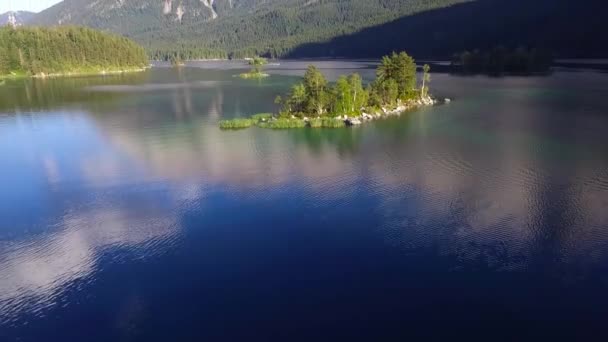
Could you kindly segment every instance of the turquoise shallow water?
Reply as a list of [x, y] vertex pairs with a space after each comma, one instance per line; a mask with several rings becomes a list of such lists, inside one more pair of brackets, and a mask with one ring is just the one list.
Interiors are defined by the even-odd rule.
[[608, 228], [608, 102], [608, 74], [593, 72], [558, 72], [549, 77], [462, 77], [433, 73], [432, 93], [455, 100], [451, 104], [429, 108], [354, 128], [275, 131], [256, 128], [227, 132], [217, 129], [218, 120], [274, 110], [273, 97], [284, 93], [311, 62], [319, 65], [330, 78], [355, 70], [368, 79], [373, 76], [373, 62], [288, 61], [269, 68], [273, 76], [260, 82], [235, 78], [243, 65], [198, 62], [179, 70], [157, 67], [145, 73], [107, 77], [11, 81], [0, 87], [0, 332], [0, 341], [50, 341], [287, 340], [397, 340], [470, 335], [484, 339], [599, 338], [607, 336]]

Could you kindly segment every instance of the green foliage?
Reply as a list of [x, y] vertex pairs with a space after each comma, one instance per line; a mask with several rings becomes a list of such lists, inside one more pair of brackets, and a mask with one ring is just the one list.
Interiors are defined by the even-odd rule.
[[489, 51], [485, 51], [476, 50], [472, 52], [466, 51], [455, 54], [452, 59], [452, 67], [456, 70], [467, 73], [487, 73], [491, 74], [516, 73], [549, 72], [553, 59], [549, 52], [539, 49], [528, 49], [521, 47], [513, 50], [509, 50], [503, 47], [497, 47]]
[[306, 94], [305, 105], [305, 110], [310, 113], [314, 113], [317, 115], [322, 115], [329, 100], [327, 92], [327, 82], [324, 76], [314, 65], [310, 65], [307, 70], [304, 76], [304, 81], [303, 81]]
[[15, 29], [7, 28], [0, 28], [0, 75], [22, 74], [26, 75], [72, 73], [94, 73], [104, 71], [108, 72], [121, 70], [142, 68], [148, 66], [148, 59], [143, 49], [128, 39], [82, 27], [60, 27], [52, 28], [22, 27]]
[[273, 113], [259, 113], [251, 116], [251, 119], [255, 121], [256, 123], [262, 121], [271, 119], [273, 115], [271, 114]]
[[399, 89], [398, 82], [391, 78], [381, 81], [383, 80], [377, 79], [372, 85], [373, 92], [372, 100], [369, 104], [376, 106], [380, 106], [387, 105], [392, 106], [397, 103], [397, 101], [399, 98]]
[[247, 128], [255, 124], [255, 121], [251, 119], [243, 118], [238, 118], [234, 119], [228, 120], [223, 120], [219, 122], [219, 127], [222, 129], [240, 129]]
[[342, 120], [330, 117], [324, 117], [322, 118], [321, 119], [321, 126], [325, 128], [338, 128], [345, 127], [345, 122]]
[[337, 115], [357, 115], [361, 114], [361, 108], [367, 105], [368, 98], [368, 94], [362, 85], [362, 80], [359, 74], [355, 73], [348, 76], [343, 75], [339, 77], [329, 94], [331, 101], [329, 105], [329, 113]]
[[333, 97], [331, 107], [333, 113], [351, 113], [353, 109], [353, 98], [351, 92], [351, 87], [348, 80], [347, 76], [343, 75], [338, 78], [338, 79], [333, 89], [332, 96]]
[[311, 118], [308, 122], [309, 127], [314, 128], [338, 128], [345, 127], [345, 123], [343, 120], [334, 118], [332, 117], [320, 117], [316, 118]]
[[[348, 76], [341, 75], [333, 85], [328, 84], [323, 74], [315, 67], [311, 65], [307, 69], [302, 82], [293, 86], [290, 93], [286, 96], [285, 100], [279, 99], [283, 106], [281, 113], [284, 116], [309, 117], [360, 116], [363, 108], [370, 107], [379, 108], [385, 106], [393, 107], [399, 104], [415, 99], [421, 94], [428, 96], [428, 89], [426, 85], [430, 80], [430, 67], [425, 66], [421, 91], [417, 89], [417, 82], [416, 65], [414, 59], [404, 52], [392, 54], [383, 58], [376, 72], [377, 78], [367, 88], [363, 87], [361, 76], [355, 73]], [[310, 127], [318, 127], [323, 124], [317, 121], [310, 121]]]
[[284, 112], [289, 113], [296, 115], [300, 115], [301, 113], [305, 112], [305, 108], [307, 101], [307, 93], [304, 84], [300, 83], [293, 86], [290, 93], [287, 95], [286, 100], [284, 106]]
[[267, 64], [267, 60], [264, 58], [256, 56], [249, 60], [248, 64], [252, 66], [252, 67], [251, 71], [247, 73], [243, 73], [239, 75], [241, 78], [248, 79], [257, 79], [264, 78], [270, 76], [267, 74], [263, 73], [263, 66]]
[[428, 95], [426, 85], [430, 79], [429, 73], [430, 68], [427, 64], [423, 68], [423, 81], [420, 93], [416, 88], [415, 61], [404, 52], [384, 58], [377, 71], [378, 78], [364, 90], [361, 76], [355, 73], [348, 76], [342, 75], [333, 85], [329, 85], [323, 74], [315, 67], [311, 65], [307, 69], [302, 82], [294, 85], [284, 99], [279, 96], [275, 99], [275, 103], [284, 105], [277, 119], [269, 113], [254, 114], [250, 119], [235, 119], [220, 122], [220, 128], [242, 128], [256, 125], [263, 128], [280, 129], [308, 127], [315, 128], [325, 127], [330, 128], [344, 127], [346, 116], [356, 117], [362, 114], [362, 110], [366, 108], [378, 109], [385, 106], [392, 107], [415, 99], [410, 94], [419, 94]]
[[[384, 56], [377, 70], [377, 78], [376, 83], [385, 101], [391, 103], [398, 99], [406, 100], [412, 98], [415, 92], [416, 86], [416, 65], [414, 59], [405, 52], [397, 53], [393, 52], [390, 56]], [[397, 85], [397, 96], [393, 98], [394, 85], [393, 82]]]
[[323, 118], [319, 117], [315, 118], [313, 118], [308, 121], [308, 126], [312, 128], [319, 128], [323, 126]]
[[363, 87], [362, 83], [362, 79], [360, 75], [356, 73], [349, 75], [348, 81], [350, 88], [350, 93], [352, 97], [351, 107], [350, 114], [359, 114], [362, 107], [366, 106], [368, 102], [369, 94]]
[[256, 56], [249, 60], [249, 65], [253, 66], [252, 73], [261, 73], [262, 71], [262, 67], [268, 63], [266, 59], [258, 56]]
[[276, 129], [280, 129], [301, 128], [306, 127], [306, 123], [302, 119], [296, 118], [278, 118], [270, 121], [258, 123], [258, 126], [264, 128]]
[[251, 71], [252, 72], [238, 74], [240, 75], [238, 76], [244, 79], [261, 79], [269, 76], [269, 75], [264, 73]]

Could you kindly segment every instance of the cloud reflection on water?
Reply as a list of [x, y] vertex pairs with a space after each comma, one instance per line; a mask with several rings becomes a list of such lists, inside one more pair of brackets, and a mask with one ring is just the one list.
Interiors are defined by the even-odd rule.
[[[558, 273], [569, 272], [574, 277], [601, 264], [608, 257], [608, 212], [608, 161], [593, 154], [603, 148], [584, 149], [575, 143], [590, 143], [572, 129], [557, 127], [569, 143], [559, 144], [553, 133], [539, 129], [538, 105], [547, 99], [520, 92], [518, 86], [539, 87], [547, 81], [534, 79], [509, 81], [481, 79], [448, 79], [441, 80], [461, 98], [452, 105], [416, 113], [388, 122], [379, 122], [355, 129], [271, 131], [258, 129], [226, 132], [217, 129], [218, 119], [269, 109], [267, 104], [285, 84], [254, 87], [236, 80], [237, 86], [218, 82], [199, 87], [182, 77], [163, 85], [102, 86], [91, 91], [128, 91], [136, 94], [103, 104], [83, 104], [87, 111], [67, 111], [41, 117], [35, 115], [5, 118], [0, 123], [6, 155], [35, 174], [5, 176], [5, 182], [27, 178], [22, 187], [8, 189], [2, 198], [9, 204], [27, 191], [34, 193], [25, 199], [48, 199], [50, 221], [36, 222], [45, 228], [32, 233], [24, 216], [18, 216], [28, 228], [0, 240], [0, 322], [8, 322], [23, 310], [60, 305], [61, 293], [82, 282], [94, 281], [99, 259], [109, 249], [133, 250], [143, 254], [161, 253], [178, 242], [183, 214], [197, 215], [208, 191], [223, 192], [236, 199], [241, 195], [263, 198], [286, 190], [302, 204], [312, 203], [319, 218], [338, 206], [361, 210], [355, 201], [365, 200], [365, 214], [379, 219], [375, 229], [387, 244], [411, 252], [424, 248], [435, 249], [438, 254], [456, 256], [456, 268], [479, 262], [498, 271], [520, 271], [530, 267], [535, 258], [548, 257], [560, 260]], [[498, 87], [516, 88], [502, 92], [487, 91], [479, 102], [470, 99], [481, 91]], [[22, 156], [12, 150], [11, 138], [25, 145]], [[598, 123], [583, 116], [576, 124], [587, 127]], [[566, 107], [566, 114], [577, 113], [576, 107]]]

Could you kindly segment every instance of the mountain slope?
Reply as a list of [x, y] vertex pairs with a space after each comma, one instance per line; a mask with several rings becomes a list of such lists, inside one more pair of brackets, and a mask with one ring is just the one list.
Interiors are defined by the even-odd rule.
[[605, 24], [605, 0], [578, 0], [575, 7], [572, 0], [478, 0], [400, 18], [394, 21], [368, 28], [352, 34], [340, 36], [326, 42], [319, 42], [302, 45], [290, 52], [291, 56], [303, 57], [326, 56], [372, 57], [404, 49], [421, 58], [446, 58], [456, 52], [479, 49], [488, 50], [500, 45], [510, 48], [516, 48], [520, 46], [545, 49], [552, 52], [556, 57], [579, 58], [600, 58], [608, 56], [608, 28]]
[[405, 49], [420, 57], [448, 58], [452, 53], [466, 49], [489, 48], [501, 44], [512, 46], [520, 44], [548, 48], [563, 57], [578, 56], [608, 56], [608, 34], [604, 20], [604, 0], [436, 0], [65, 0], [33, 17], [29, 23], [40, 25], [74, 24], [112, 31], [129, 37], [143, 45], [153, 59], [166, 59], [178, 53], [184, 59], [221, 57], [246, 57], [258, 54], [274, 57], [330, 56], [341, 57], [362, 56], [377, 57], [393, 50]]
[[217, 57], [239, 57], [261, 54], [272, 56], [283, 56], [301, 44], [324, 41], [368, 27], [381, 24], [398, 18], [432, 9], [444, 7], [474, 0], [178, 0], [66, 0], [42, 12], [32, 20], [32, 24], [43, 25], [73, 24], [105, 29], [131, 37], [146, 47], [154, 58], [165, 58], [174, 51], [178, 51], [186, 58]]
[[0, 26], [4, 26], [8, 24], [14, 22], [15, 26], [20, 26], [24, 24], [33, 17], [36, 13], [25, 11], [13, 11], [11, 12], [7, 12], [0, 15]]

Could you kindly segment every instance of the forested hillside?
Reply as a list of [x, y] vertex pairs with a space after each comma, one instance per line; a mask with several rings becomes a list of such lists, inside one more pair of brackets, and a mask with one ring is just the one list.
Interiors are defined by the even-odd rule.
[[560, 57], [608, 56], [607, 31], [604, 21], [604, 0], [425, 0], [65, 0], [37, 15], [29, 22], [41, 25], [74, 24], [107, 30], [127, 36], [142, 44], [153, 59], [169, 59], [177, 54], [183, 59], [265, 56], [274, 57], [332, 56], [337, 57], [379, 57], [392, 51], [405, 49], [420, 58], [449, 58], [454, 53], [469, 49], [491, 49], [502, 44], [514, 49], [519, 45], [544, 48], [556, 52]]
[[508, 49], [527, 48], [536, 48], [553, 53], [557, 57], [608, 57], [608, 27], [605, 23], [605, 0], [580, 0], [575, 2], [570, 0], [477, 0], [448, 7], [427, 11], [361, 30], [355, 33], [341, 36], [328, 41], [301, 45], [288, 54], [293, 57], [331, 56], [372, 57], [404, 49], [420, 58], [440, 58], [449, 59], [452, 55], [463, 51], [490, 50], [502, 46]]
[[302, 44], [325, 41], [338, 36], [355, 32], [364, 28], [381, 24], [404, 16], [473, 0], [214, 0], [132, 0], [128, 1], [106, 0], [66, 0], [37, 15], [31, 22], [42, 25], [75, 24], [110, 30], [130, 37], [142, 44], [154, 59], [167, 59], [176, 52], [185, 59], [219, 57], [244, 57], [259, 54], [271, 57], [284, 56]]
[[6, 27], [0, 29], [0, 76], [34, 75], [68, 73], [78, 73], [108, 71], [114, 71], [144, 67], [148, 65], [147, 57], [143, 48], [126, 38], [97, 31], [88, 28], [74, 27], [40, 28], [20, 28], [14, 29]]

